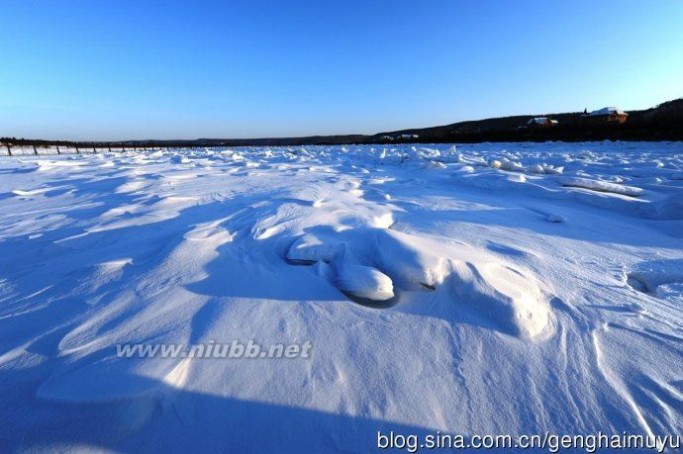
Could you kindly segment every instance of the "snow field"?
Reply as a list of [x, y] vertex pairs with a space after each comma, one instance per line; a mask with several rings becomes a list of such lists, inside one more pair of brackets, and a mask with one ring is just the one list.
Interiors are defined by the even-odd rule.
[[[576, 433], [613, 432], [679, 434], [683, 428], [683, 323], [680, 309], [683, 279], [683, 146], [679, 143], [604, 143], [491, 144], [376, 147], [371, 146], [160, 150], [138, 153], [0, 158], [0, 381], [4, 401], [0, 409], [0, 441], [11, 451], [165, 451], [234, 449], [331, 452], [372, 450], [377, 430], [390, 429], [411, 433]], [[119, 358], [114, 346], [121, 343], [193, 344], [253, 339], [264, 345], [312, 341], [310, 360]]]

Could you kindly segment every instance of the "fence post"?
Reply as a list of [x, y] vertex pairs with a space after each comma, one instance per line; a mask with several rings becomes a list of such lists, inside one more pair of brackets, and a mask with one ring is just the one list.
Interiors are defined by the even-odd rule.
[[80, 154], [80, 152], [78, 146], [79, 145], [75, 145], [76, 153], [79, 154]]
[[38, 152], [35, 144], [33, 144], [34, 155], [38, 155]]
[[10, 144], [6, 144], [6, 145], [8, 152], [8, 156], [11, 157], [14, 155], [12, 154]]
[[57, 150], [57, 153], [58, 155], [61, 154], [60, 150], [58, 145], [56, 146]]

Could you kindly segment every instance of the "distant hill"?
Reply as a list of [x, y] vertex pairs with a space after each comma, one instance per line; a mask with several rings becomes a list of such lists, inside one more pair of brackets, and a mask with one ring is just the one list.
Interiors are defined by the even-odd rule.
[[542, 115], [559, 121], [557, 126], [540, 129], [526, 128], [526, 123], [537, 115], [516, 116], [459, 122], [443, 126], [385, 132], [372, 136], [375, 142], [389, 141], [385, 137], [399, 137], [403, 135], [418, 135], [420, 142], [461, 142], [506, 141], [541, 141], [552, 140], [573, 141], [596, 140], [683, 140], [683, 99], [677, 99], [646, 110], [628, 111], [628, 120], [623, 124], [586, 124], [582, 118], [583, 112], [548, 114]]
[[344, 135], [280, 138], [224, 139], [205, 138], [192, 140], [141, 140], [117, 142], [83, 142], [6, 138], [0, 138], [0, 143], [14, 145], [71, 145], [104, 147], [109, 146], [145, 147], [159, 146], [174, 147], [247, 146], [271, 146], [365, 144], [380, 144], [413, 142], [428, 143], [454, 143], [540, 141], [638, 140], [683, 140], [683, 98], [663, 103], [650, 109], [629, 112], [628, 120], [622, 124], [595, 124], [584, 121], [582, 112], [547, 114], [542, 115], [558, 121], [556, 126], [541, 128], [526, 127], [528, 121], [539, 115], [524, 115], [460, 122], [442, 126], [384, 132], [373, 135]]

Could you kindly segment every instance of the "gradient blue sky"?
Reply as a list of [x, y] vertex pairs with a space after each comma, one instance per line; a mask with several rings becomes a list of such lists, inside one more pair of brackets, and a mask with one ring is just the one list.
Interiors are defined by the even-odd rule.
[[683, 96], [683, 1], [674, 0], [533, 1], [381, 0], [204, 1], [84, 0], [1, 0], [0, 11], [3, 26], [0, 41], [0, 136], [89, 140], [220, 137], [255, 137], [378, 132], [410, 127], [433, 126], [463, 120], [517, 114], [575, 111], [613, 105], [627, 109], [645, 108]]

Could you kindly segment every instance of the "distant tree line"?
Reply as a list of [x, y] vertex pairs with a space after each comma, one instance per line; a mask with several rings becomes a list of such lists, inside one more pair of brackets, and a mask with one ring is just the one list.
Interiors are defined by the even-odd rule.
[[310, 145], [375, 144], [390, 144], [414, 142], [427, 143], [452, 143], [544, 141], [568, 141], [632, 140], [636, 141], [683, 140], [683, 98], [663, 103], [654, 108], [638, 111], [630, 111], [628, 119], [624, 124], [590, 124], [582, 121], [582, 112], [548, 115], [559, 123], [549, 128], [523, 128], [531, 116], [517, 116], [456, 123], [444, 126], [379, 133], [375, 135], [347, 135], [257, 139], [207, 139], [185, 140], [161, 140], [98, 142], [36, 140], [11, 137], [0, 137], [0, 143], [9, 150], [13, 146], [32, 146], [37, 147], [60, 146], [82, 149], [129, 149], [159, 147], [214, 147], [237, 146], [287, 146]]

